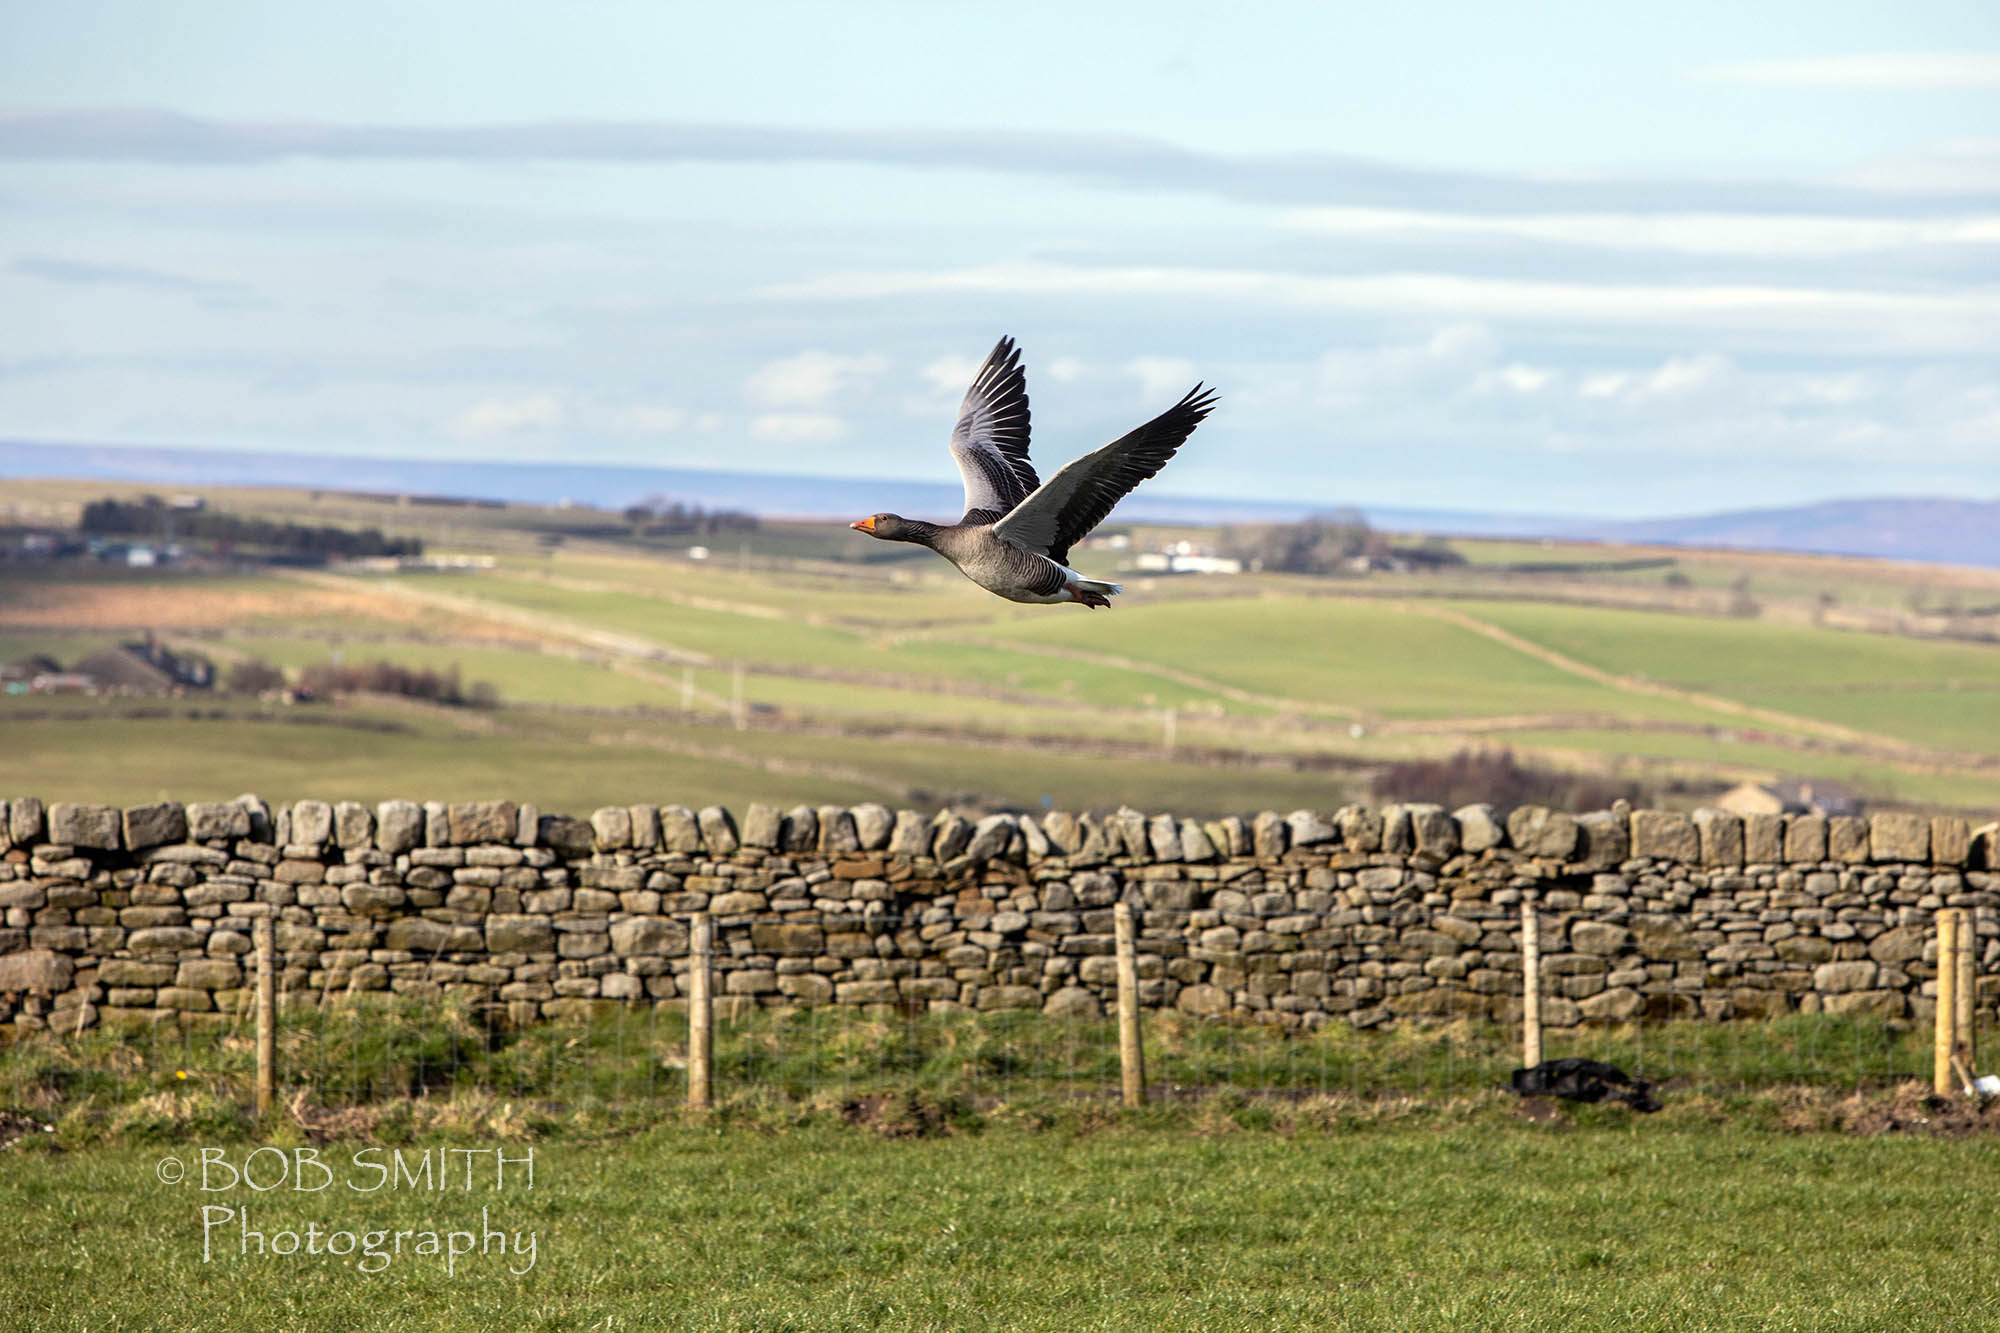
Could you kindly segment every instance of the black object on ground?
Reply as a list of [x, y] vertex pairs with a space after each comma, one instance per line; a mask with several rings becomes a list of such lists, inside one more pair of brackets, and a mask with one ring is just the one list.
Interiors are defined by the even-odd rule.
[[1636, 1111], [1647, 1112], [1657, 1111], [1661, 1105], [1651, 1094], [1652, 1083], [1632, 1078], [1615, 1066], [1586, 1058], [1570, 1057], [1511, 1071], [1511, 1089], [1520, 1096], [1550, 1095], [1572, 1101], [1595, 1102], [1606, 1100], [1622, 1101]]

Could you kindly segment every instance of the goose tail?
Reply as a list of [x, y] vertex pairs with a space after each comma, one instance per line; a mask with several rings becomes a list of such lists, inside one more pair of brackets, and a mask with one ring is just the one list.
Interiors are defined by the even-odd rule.
[[1122, 584], [1086, 579], [1080, 579], [1067, 586], [1076, 602], [1092, 608], [1108, 608], [1110, 604], [1109, 598], [1122, 592]]

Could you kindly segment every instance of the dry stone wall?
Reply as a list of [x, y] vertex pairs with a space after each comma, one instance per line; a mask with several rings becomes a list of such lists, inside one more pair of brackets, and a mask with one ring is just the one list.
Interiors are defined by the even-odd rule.
[[114, 808], [20, 798], [0, 804], [0, 1024], [72, 1030], [103, 1023], [223, 1022], [247, 1003], [254, 919], [273, 918], [281, 988], [293, 1004], [370, 991], [502, 1007], [512, 1023], [576, 1019], [628, 1004], [684, 1004], [690, 913], [708, 912], [716, 925], [719, 1008], [724, 1016], [761, 1007], [843, 1005], [1103, 1014], [1114, 992], [1112, 907], [1122, 899], [1138, 912], [1140, 997], [1145, 1005], [1301, 1027], [1454, 1017], [1517, 1018], [1520, 1005], [1519, 901], [1532, 892], [1540, 902], [1546, 1021], [1558, 1024], [1669, 1018], [1758, 1018], [1798, 1010], [1925, 1018], [1934, 981], [1933, 912], [1946, 906], [1976, 909], [1980, 1012], [1992, 1018], [2000, 980], [2000, 825], [1905, 813], [1843, 818], [1618, 809], [1588, 813], [1415, 805], [1203, 821], [1143, 814], [960, 817], [879, 807], [750, 808], [606, 807], [584, 821], [506, 802], [299, 803], [276, 811], [249, 795], [232, 802]]

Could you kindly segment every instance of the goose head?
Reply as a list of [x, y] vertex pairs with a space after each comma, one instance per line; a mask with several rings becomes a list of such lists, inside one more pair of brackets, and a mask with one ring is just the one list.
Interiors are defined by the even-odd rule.
[[863, 532], [882, 540], [903, 541], [912, 540], [912, 522], [892, 513], [878, 513], [849, 524], [851, 529]]

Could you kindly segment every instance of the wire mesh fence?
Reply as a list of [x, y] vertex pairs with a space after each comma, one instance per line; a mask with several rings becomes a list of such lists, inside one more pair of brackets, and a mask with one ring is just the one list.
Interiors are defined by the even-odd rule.
[[[596, 1109], [650, 1116], [687, 1104], [705, 1065], [715, 1102], [814, 1109], [910, 1091], [978, 1106], [1118, 1101], [1131, 1064], [1121, 1053], [1115, 963], [1102, 936], [1069, 953], [1072, 941], [994, 936], [990, 914], [962, 919], [930, 908], [920, 914], [875, 913], [855, 936], [870, 942], [865, 956], [831, 959], [827, 932], [751, 932], [747, 920], [721, 923], [711, 958], [712, 1046], [704, 1063], [689, 1002], [700, 940], [641, 975], [612, 953], [549, 962], [547, 980], [507, 997], [437, 980], [427, 959], [397, 963], [388, 990], [295, 987], [276, 997], [276, 1095], [291, 1107], [345, 1108], [480, 1097], [555, 1116]], [[1447, 967], [1361, 956], [1324, 962], [1305, 949], [1257, 955], [1240, 986], [1192, 997], [1196, 983], [1177, 983], [1171, 949], [1180, 918], [1138, 911], [1132, 990], [1148, 1099], [1170, 1102], [1220, 1095], [1283, 1100], [1319, 1096], [1440, 1103], [1495, 1094], [1524, 1059], [1520, 964], [1496, 990], [1472, 991]], [[1904, 998], [1838, 1013], [1798, 1011], [1798, 997], [1773, 990], [1765, 1018], [1644, 1017], [1548, 1024], [1541, 1032], [1542, 1058], [1586, 1057], [1611, 1063], [1674, 1094], [1723, 1098], [1791, 1085], [1846, 1093], [1929, 1079], [1934, 1045], [1925, 1014]], [[258, 1078], [254, 990], [247, 987], [216, 1013], [135, 1026], [43, 1031], [4, 1049], [6, 1103], [31, 1116], [74, 1110], [185, 1120], [190, 1096], [226, 1116], [254, 1104]], [[1601, 988], [1612, 963], [1569, 959], [1574, 970], [1540, 979], [1549, 1002]], [[991, 946], [959, 963], [932, 945], [961, 932]], [[1700, 1014], [1702, 990], [1664, 990], [1686, 1002], [1652, 1006], [1667, 1015]], [[1397, 1016], [1384, 1001], [1431, 996]], [[905, 956], [898, 940], [922, 942], [921, 956]], [[1303, 953], [1315, 967], [1285, 967]]]

